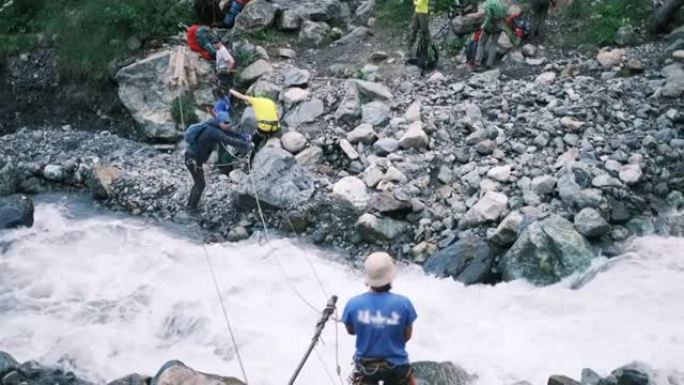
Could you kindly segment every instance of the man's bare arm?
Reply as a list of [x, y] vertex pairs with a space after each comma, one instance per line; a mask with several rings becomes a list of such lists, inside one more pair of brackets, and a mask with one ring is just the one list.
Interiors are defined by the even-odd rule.
[[239, 92], [232, 89], [230, 89], [230, 93], [235, 97], [241, 100], [246, 101], [248, 100], [248, 97], [245, 95]]
[[355, 335], [355, 331], [353, 325], [351, 324], [345, 324], [346, 329], [349, 335]]
[[411, 339], [413, 331], [413, 327], [411, 324], [404, 329], [404, 340], [407, 342]]

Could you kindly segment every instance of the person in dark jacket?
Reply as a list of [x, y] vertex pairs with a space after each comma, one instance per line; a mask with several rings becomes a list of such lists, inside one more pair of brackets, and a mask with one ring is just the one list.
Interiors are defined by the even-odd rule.
[[532, 12], [532, 17], [531, 36], [537, 38], [541, 40], [544, 38], [545, 30], [545, 26], [547, 17], [550, 6], [556, 6], [556, 0], [528, 0], [529, 7]]
[[[227, 114], [219, 114], [219, 118], [213, 118], [205, 122], [190, 126], [186, 132], [186, 138], [187, 146], [185, 156], [185, 164], [189, 171], [193, 179], [194, 183], [190, 193], [186, 208], [187, 212], [196, 213], [198, 210], [198, 206], [201, 196], [206, 185], [205, 182], [203, 166], [207, 161], [214, 150], [220, 145], [228, 145], [233, 147], [242, 152], [247, 153], [252, 150], [253, 146], [251, 139], [248, 135], [236, 133], [230, 130], [230, 126], [226, 118]], [[191, 131], [193, 135], [188, 135]]]

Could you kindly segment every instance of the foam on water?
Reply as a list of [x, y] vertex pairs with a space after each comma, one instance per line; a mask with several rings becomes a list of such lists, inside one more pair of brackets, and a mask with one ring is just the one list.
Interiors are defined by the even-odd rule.
[[[34, 228], [0, 232], [0, 350], [8, 351], [20, 360], [35, 359], [46, 364], [60, 364], [93, 381], [105, 382], [132, 372], [153, 374], [167, 359], [179, 359], [195, 369], [238, 376], [240, 371], [227, 333], [202, 247], [172, 232], [131, 219], [100, 215], [77, 218], [66, 215], [63, 204], [38, 204]], [[454, 281], [426, 276], [417, 266], [402, 267], [394, 291], [410, 296], [419, 314], [409, 352], [413, 360], [453, 361], [479, 376], [481, 384], [507, 384], [521, 379], [542, 385], [550, 374], [558, 373], [578, 377], [583, 366], [606, 372], [637, 358], [663, 370], [682, 369], [684, 353], [684, 239], [641, 238], [638, 252], [626, 255], [579, 290], [570, 290], [571, 281], [540, 289], [523, 282], [466, 287]], [[326, 299], [312, 275], [308, 255], [330, 293], [339, 294], [341, 307], [349, 297], [364, 291], [360, 273], [334, 261], [327, 252], [279, 239], [264, 247], [253, 241], [208, 247], [251, 383], [257, 385], [286, 383], [309, 341], [318, 316], [293, 293], [284, 276], [310, 301], [323, 309]], [[335, 326], [328, 324], [322, 345], [305, 366], [299, 384], [329, 384], [327, 371], [335, 373]], [[339, 346], [344, 378], [349, 372], [354, 341], [339, 328]]]

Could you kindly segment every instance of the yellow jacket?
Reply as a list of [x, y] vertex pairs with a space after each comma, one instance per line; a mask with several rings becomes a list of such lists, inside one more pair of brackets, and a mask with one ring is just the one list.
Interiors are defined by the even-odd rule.
[[429, 0], [413, 0], [413, 2], [415, 9], [415, 13], [420, 14], [425, 14], [429, 13], [429, 5], [428, 7]]

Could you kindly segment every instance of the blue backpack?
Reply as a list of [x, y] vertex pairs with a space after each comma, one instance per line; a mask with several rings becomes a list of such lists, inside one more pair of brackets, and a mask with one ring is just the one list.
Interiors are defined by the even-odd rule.
[[186, 130], [184, 136], [185, 141], [188, 145], [192, 145], [196, 143], [199, 136], [204, 130], [207, 127], [205, 123], [197, 123], [189, 126]]

